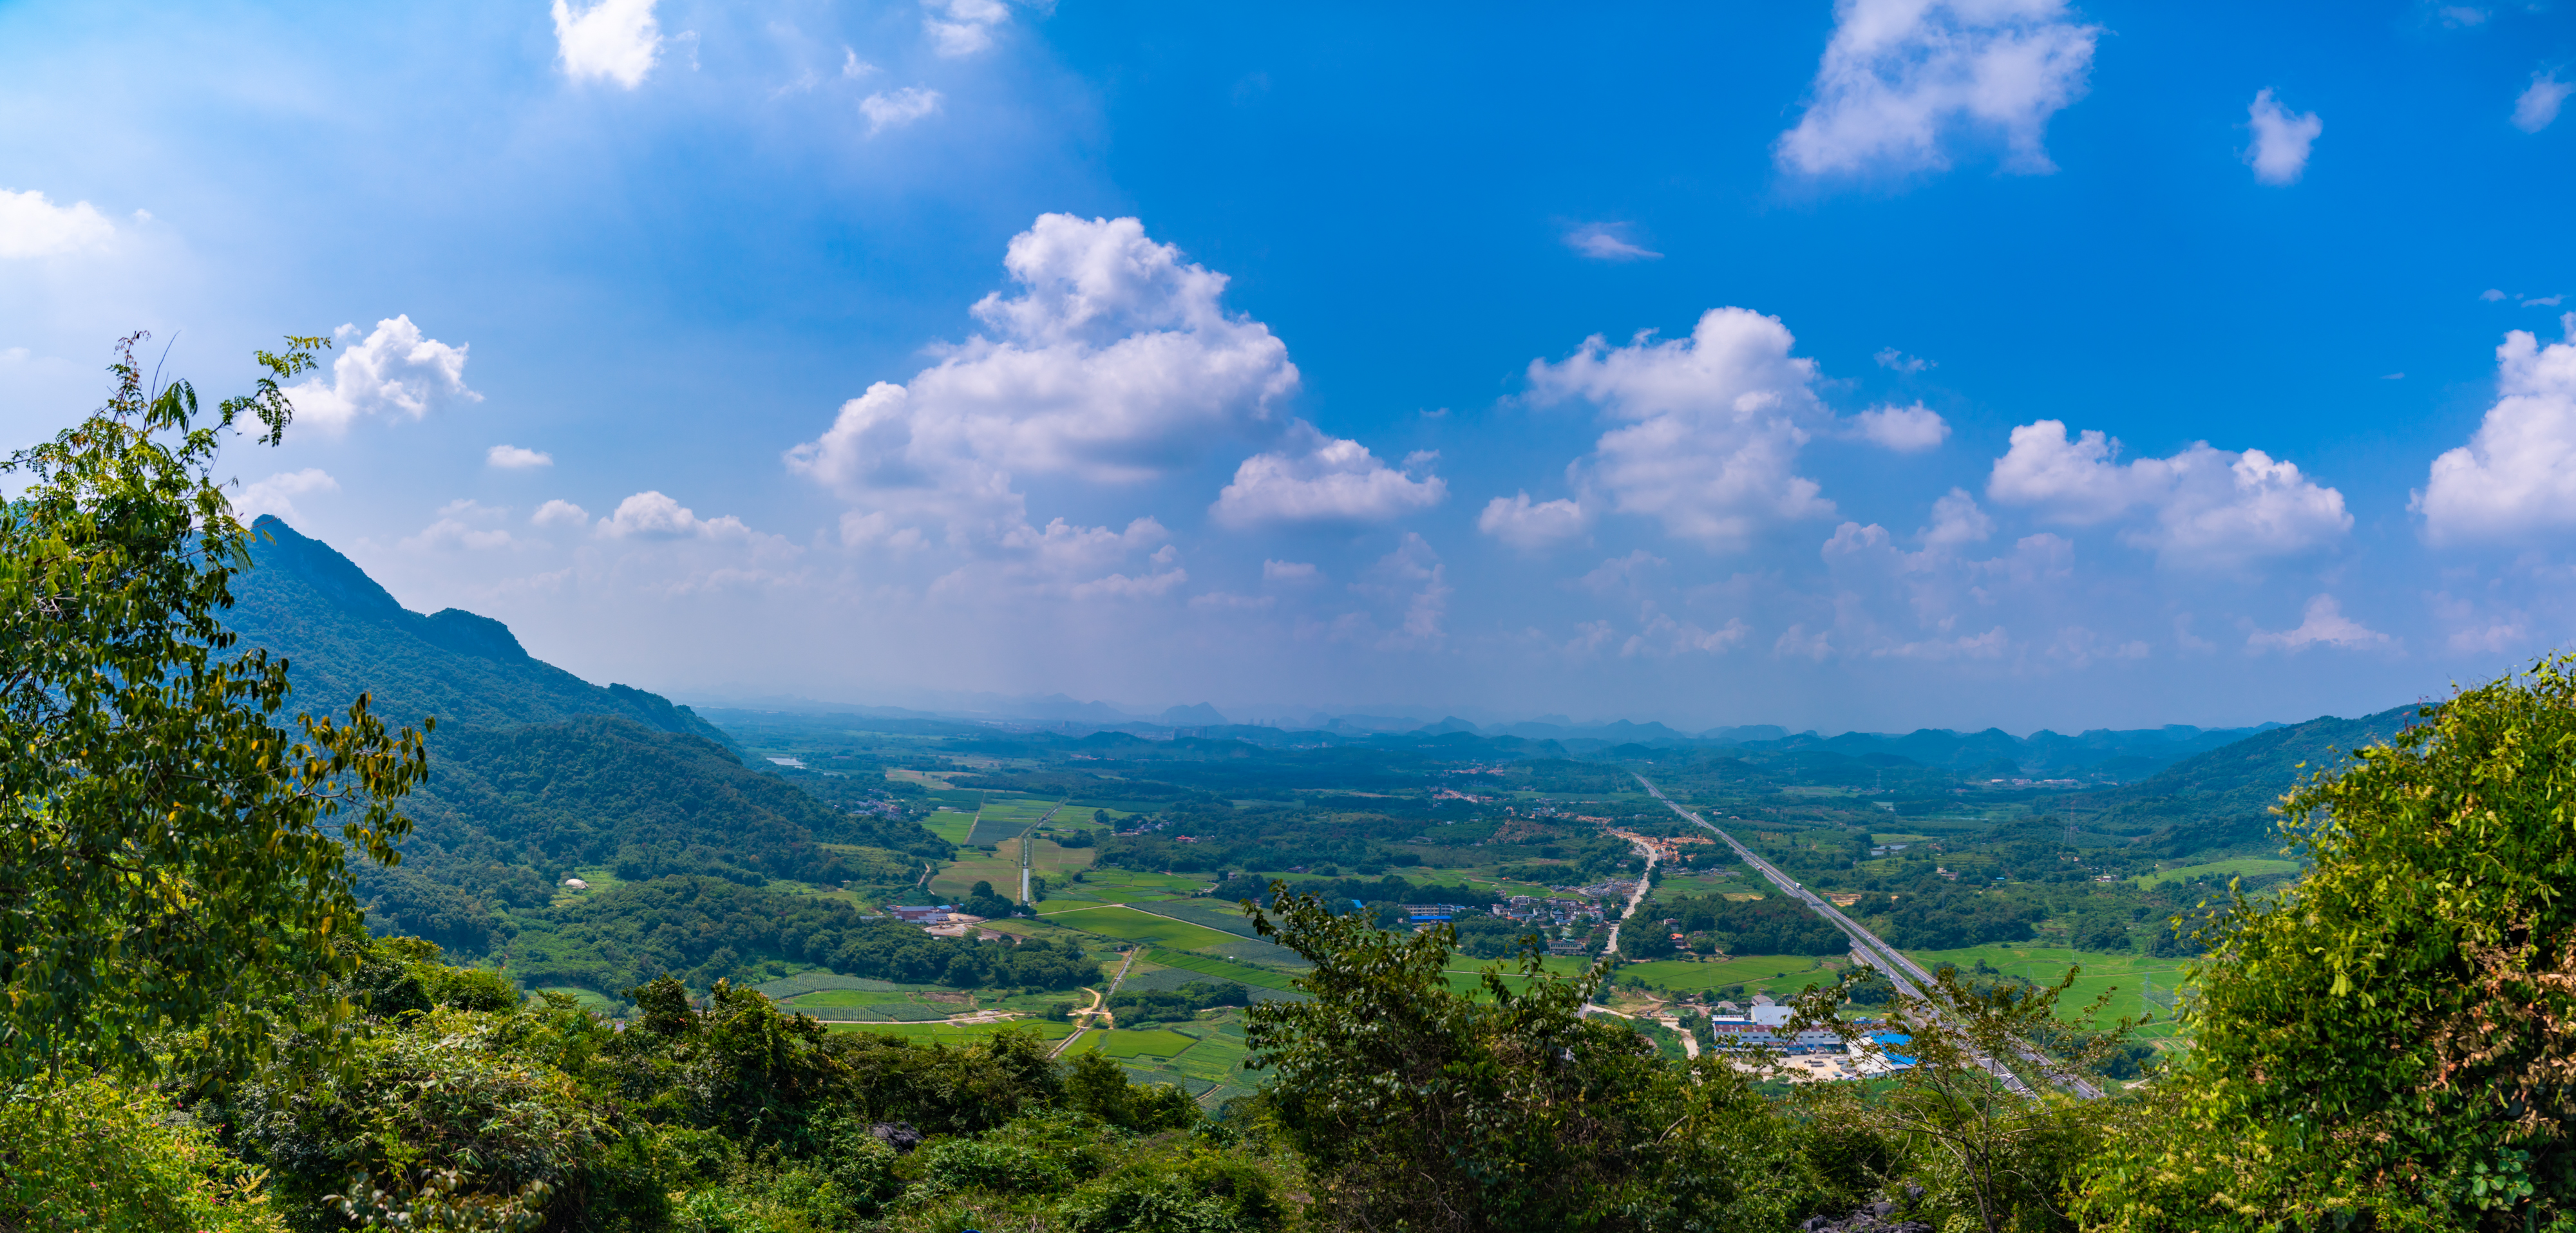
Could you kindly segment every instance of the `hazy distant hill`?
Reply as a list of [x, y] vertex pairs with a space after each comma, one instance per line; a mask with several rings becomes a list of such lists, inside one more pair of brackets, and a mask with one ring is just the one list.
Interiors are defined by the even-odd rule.
[[403, 807], [417, 825], [399, 867], [358, 869], [373, 928], [420, 934], [470, 957], [507, 929], [506, 910], [541, 911], [573, 868], [603, 868], [631, 880], [691, 873], [754, 885], [774, 877], [828, 883], [867, 876], [871, 862], [822, 845], [853, 844], [945, 858], [951, 848], [894, 808], [853, 813], [822, 803], [782, 778], [743, 765], [730, 738], [689, 710], [648, 692], [618, 685], [601, 687], [529, 656], [503, 623], [452, 608], [427, 616], [407, 610], [343, 555], [271, 518], [259, 519], [255, 568], [237, 579], [229, 623], [245, 642], [288, 657], [296, 690], [291, 707], [318, 713], [340, 709], [366, 689], [379, 713], [405, 724], [435, 714], [431, 779]]
[[2091, 730], [2071, 736], [2043, 729], [2021, 739], [1997, 729], [1966, 733], [1943, 729], [1923, 729], [1904, 734], [1848, 732], [1831, 738], [1808, 734], [1739, 742], [1743, 749], [1787, 751], [1820, 750], [1852, 756], [1891, 755], [1969, 775], [2053, 775], [2094, 774], [2133, 779], [2185, 758], [2233, 743], [2277, 726], [2211, 730], [2175, 724], [2155, 730]]
[[2409, 705], [2354, 719], [2326, 717], [2268, 730], [2184, 760], [2138, 783], [2073, 796], [2064, 803], [2077, 811], [2096, 811], [2087, 829], [2114, 835], [2142, 836], [2160, 855], [2181, 856], [2213, 851], [2269, 849], [2276, 846], [2277, 817], [2269, 810], [2306, 775], [2346, 765], [2353, 750], [2390, 739], [2416, 720], [2418, 707]]

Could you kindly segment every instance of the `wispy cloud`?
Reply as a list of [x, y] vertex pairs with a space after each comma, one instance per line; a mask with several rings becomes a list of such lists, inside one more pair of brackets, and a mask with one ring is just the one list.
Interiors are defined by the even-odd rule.
[[869, 94], [860, 104], [860, 109], [869, 121], [868, 133], [872, 136], [886, 129], [904, 127], [936, 113], [944, 98], [938, 91], [917, 87], [905, 87], [897, 90]]
[[1661, 259], [1665, 254], [1645, 248], [1629, 238], [1630, 226], [1624, 223], [1586, 223], [1566, 233], [1565, 243], [1577, 252], [1592, 259], [1618, 262]]

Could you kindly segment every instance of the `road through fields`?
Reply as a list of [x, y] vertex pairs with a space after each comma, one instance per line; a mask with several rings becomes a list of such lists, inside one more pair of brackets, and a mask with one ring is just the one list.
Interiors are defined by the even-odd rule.
[[[1853, 939], [1853, 955], [1878, 970], [1903, 993], [1924, 1001], [1923, 988], [1935, 984], [1932, 975], [1874, 934], [1737, 841], [1732, 835], [1670, 799], [1639, 773], [1634, 777], [1646, 790], [1682, 818], [1714, 834], [1736, 852], [1739, 858], [1786, 894], [1815, 911]], [[2017, 1044], [2013, 1052], [2072, 1092], [2087, 1099], [2099, 1099], [2105, 1094], [2093, 1083], [2064, 1074], [2035, 1049]], [[2029, 1096], [2029, 1089], [2010, 1069], [1980, 1055], [1976, 1060], [2011, 1090]]]

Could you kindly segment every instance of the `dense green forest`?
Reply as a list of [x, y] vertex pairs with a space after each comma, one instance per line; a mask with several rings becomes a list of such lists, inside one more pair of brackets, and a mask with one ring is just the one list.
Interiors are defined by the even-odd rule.
[[510, 975], [531, 986], [568, 985], [614, 992], [669, 973], [702, 990], [722, 978], [751, 983], [810, 965], [844, 975], [971, 988], [1065, 989], [1098, 979], [1099, 968], [1076, 948], [1033, 937], [1013, 943], [933, 937], [900, 922], [862, 916], [846, 902], [749, 888], [707, 877], [673, 876], [618, 887], [532, 919], [512, 937], [505, 958]]
[[[1849, 950], [1850, 942], [1841, 932], [1802, 905], [1779, 896], [1739, 901], [1719, 896], [1657, 896], [1640, 909], [1639, 919], [1656, 923], [1670, 922], [1673, 930], [1685, 933], [1694, 949], [1707, 953], [1778, 955], [1837, 955]], [[1654, 937], [1659, 931], [1641, 928], [1637, 932]]]

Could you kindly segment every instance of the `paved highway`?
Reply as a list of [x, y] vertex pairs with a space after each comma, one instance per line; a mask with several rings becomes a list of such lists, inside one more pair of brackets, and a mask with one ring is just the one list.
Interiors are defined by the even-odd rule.
[[1034, 836], [1066, 803], [1060, 802], [1021, 835], [1020, 842], [1022, 861], [1020, 873], [1020, 902], [1025, 905], [1034, 905], [1031, 879]]
[[[1814, 910], [1852, 939], [1854, 956], [1880, 971], [1898, 990], [1921, 1000], [1924, 987], [1934, 984], [1932, 975], [1874, 934], [1737, 841], [1732, 835], [1669, 799], [1650, 781], [1639, 773], [1634, 776], [1647, 791], [1681, 817], [1716, 835], [1746, 863], [1785, 893]], [[2072, 1092], [2087, 1099], [2099, 1099], [2105, 1094], [2092, 1083], [2061, 1073], [2036, 1050], [2021, 1045], [2014, 1051], [2023, 1059]], [[1979, 1062], [2017, 1093], [2029, 1095], [2027, 1087], [2008, 1069], [1980, 1056]]]

